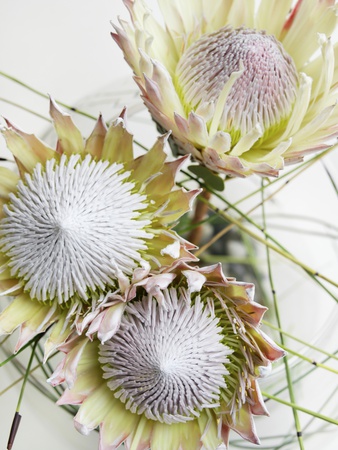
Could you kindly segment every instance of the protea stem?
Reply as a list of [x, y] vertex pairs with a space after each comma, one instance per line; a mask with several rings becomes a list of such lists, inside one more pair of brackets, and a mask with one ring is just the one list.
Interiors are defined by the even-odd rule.
[[[210, 200], [211, 194], [209, 191], [204, 188], [196, 203], [193, 220], [192, 221], [192, 225], [195, 225], [201, 222], [205, 217], [209, 208], [208, 203], [206, 203]], [[203, 233], [203, 224], [196, 226], [190, 233], [188, 237], [189, 241], [198, 246], [201, 241]]]
[[43, 335], [38, 335], [33, 344], [32, 345], [32, 350], [31, 355], [29, 360], [24, 378], [23, 383], [17, 405], [16, 412], [19, 413], [20, 408], [25, 388], [28, 378], [35, 353], [38, 343], [42, 336]]
[[[17, 357], [19, 353], [20, 353], [28, 347], [33, 343], [34, 339], [33, 339], [26, 344], [19, 349], [18, 352], [12, 354], [5, 360], [0, 363], [0, 367], [4, 366], [6, 364], [12, 360], [13, 359]], [[2, 345], [4, 341], [0, 344]]]

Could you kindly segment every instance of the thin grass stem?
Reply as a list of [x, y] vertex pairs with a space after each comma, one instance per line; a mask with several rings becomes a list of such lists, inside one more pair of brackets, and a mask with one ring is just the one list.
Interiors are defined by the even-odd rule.
[[276, 326], [265, 320], [263, 320], [262, 323], [270, 328], [271, 328], [279, 332], [293, 340], [294, 340], [310, 348], [324, 354], [328, 356], [332, 359], [338, 360], [337, 356], [318, 347], [313, 345], [312, 344], [301, 339], [291, 334]]
[[338, 420], [335, 420], [335, 419], [319, 413], [312, 410], [310, 410], [292, 402], [287, 401], [278, 397], [267, 392], [263, 391], [262, 394], [263, 396], [273, 400], [284, 405], [285, 405], [309, 415], [310, 415], [316, 418], [338, 426]]
[[50, 123], [51, 123], [51, 119], [31, 109], [5, 98], [0, 98], [0, 102], [2, 102], [11, 105], [29, 113], [37, 117]]
[[[17, 84], [43, 98], [49, 99], [49, 95], [46, 94], [34, 88], [26, 83], [25, 83], [13, 76], [6, 73], [7, 72], [0, 71], [0, 76], [1, 76]], [[93, 120], [97, 120], [98, 119], [94, 116], [84, 111], [78, 109], [63, 102], [58, 100], [56, 100], [57, 103], [62, 106], [78, 114]]]
[[36, 338], [35, 337], [26, 344], [18, 350], [18, 352], [12, 354], [5, 360], [0, 363], [0, 367], [2, 367], [9, 362], [15, 358], [23, 351], [28, 347], [34, 342]]
[[[268, 269], [268, 274], [270, 285], [271, 290], [273, 298], [273, 303], [277, 322], [279, 328], [282, 328], [278, 302], [276, 292], [274, 285], [272, 269], [270, 255], [270, 251], [269, 247], [266, 247], [266, 253]], [[283, 359], [284, 363], [286, 375], [289, 394], [290, 399], [293, 404], [295, 404], [295, 396], [293, 388], [291, 373], [288, 362], [288, 355]], [[299, 446], [300, 450], [305, 450], [302, 434], [302, 430], [297, 410], [294, 408], [292, 408]], [[266, 220], [265, 205], [264, 192], [263, 188], [261, 192], [262, 198], [262, 212], [263, 228], [263, 232], [267, 240], [266, 226], [267, 228]], [[284, 335], [281, 333], [279, 333], [282, 348], [285, 345], [284, 340]], [[262, 185], [265, 183], [262, 179]]]

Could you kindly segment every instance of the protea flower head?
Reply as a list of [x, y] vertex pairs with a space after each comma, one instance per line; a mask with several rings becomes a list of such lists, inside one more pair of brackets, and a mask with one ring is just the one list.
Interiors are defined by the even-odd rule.
[[1, 295], [15, 296], [14, 300], [0, 315], [0, 333], [10, 333], [21, 324], [21, 333], [17, 349], [36, 334], [42, 332], [53, 322], [58, 321], [49, 339], [48, 349], [64, 341], [74, 325], [80, 333], [109, 299], [109, 294], [123, 291], [126, 281], [136, 274], [140, 278], [150, 271], [158, 271], [180, 259], [187, 260], [195, 259], [189, 251], [193, 246], [179, 237], [171, 228], [174, 222], [190, 208], [193, 199], [199, 191], [186, 191], [175, 187], [175, 176], [184, 159], [168, 163], [164, 149], [167, 136], [160, 137], [148, 153], [137, 158], [133, 156], [132, 135], [126, 130], [125, 111], [108, 129], [100, 116], [90, 137], [85, 142], [69, 116], [61, 111], [52, 101], [50, 111], [58, 137], [56, 150], [51, 149], [33, 135], [27, 134], [10, 124], [2, 132], [15, 159], [19, 173], [0, 167], [0, 188], [1, 202], [0, 221]]
[[258, 443], [252, 414], [267, 414], [257, 380], [270, 369], [271, 362], [283, 356], [284, 352], [259, 329], [260, 322], [266, 308], [253, 301], [254, 285], [225, 278], [219, 264], [201, 269], [181, 263], [167, 273], [147, 277], [137, 284], [134, 298], [127, 303], [115, 333], [104, 343], [81, 336], [69, 341], [62, 349], [67, 354], [49, 381], [54, 385], [67, 381], [67, 387], [58, 404], [81, 404], [75, 419], [75, 427], [85, 435], [100, 425], [100, 450], [115, 450], [123, 442], [127, 450], [193, 450], [202, 449], [215, 450], [222, 443], [228, 444], [229, 430], [233, 429], [250, 442]]
[[145, 103], [159, 128], [173, 131], [172, 143], [177, 153], [191, 153], [199, 161], [213, 171], [243, 177], [253, 173], [276, 176], [285, 164], [300, 162], [305, 154], [332, 146], [338, 134], [338, 80], [337, 47], [332, 44], [331, 35], [337, 26], [337, 6], [334, 0], [298, 0], [295, 5], [292, 0], [279, 1], [195, 0], [158, 0], [163, 17], [164, 27], [155, 18], [144, 0], [124, 0], [132, 18], [132, 24], [121, 20], [113, 36], [123, 51], [126, 60], [133, 70]]

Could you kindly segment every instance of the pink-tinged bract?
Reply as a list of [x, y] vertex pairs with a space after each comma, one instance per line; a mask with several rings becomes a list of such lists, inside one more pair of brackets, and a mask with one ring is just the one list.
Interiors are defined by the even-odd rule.
[[259, 378], [269, 371], [272, 362], [285, 354], [259, 327], [266, 308], [253, 301], [254, 285], [223, 276], [220, 265], [198, 268], [180, 262], [159, 275], [151, 275], [137, 282], [129, 292], [122, 311], [110, 308], [117, 318], [114, 333], [103, 341], [76, 336], [61, 348], [66, 355], [49, 381], [54, 385], [66, 382], [67, 388], [58, 403], [81, 405], [74, 419], [76, 427], [83, 435], [100, 426], [100, 450], [115, 450], [123, 442], [126, 450], [215, 450], [223, 443], [227, 446], [231, 428], [252, 443], [259, 443], [253, 419], [253, 415], [268, 415], [258, 384]]
[[159, 129], [172, 130], [171, 145], [176, 153], [190, 153], [199, 162], [213, 171], [233, 176], [245, 177], [254, 173], [265, 176], [277, 176], [284, 165], [299, 162], [309, 153], [327, 149], [335, 143], [338, 135], [337, 82], [338, 78], [337, 49], [333, 35], [337, 28], [337, 6], [335, 0], [261, 0], [226, 1], [220, 0], [157, 0], [163, 17], [158, 21], [144, 0], [123, 0], [130, 13], [131, 23], [122, 19], [113, 36], [133, 71], [143, 99]]

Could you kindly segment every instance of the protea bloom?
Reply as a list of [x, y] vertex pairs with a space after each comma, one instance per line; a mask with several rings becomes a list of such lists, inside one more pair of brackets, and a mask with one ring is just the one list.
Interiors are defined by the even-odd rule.
[[148, 153], [135, 159], [133, 155], [132, 136], [126, 129], [124, 113], [107, 129], [100, 116], [90, 137], [85, 142], [68, 114], [62, 113], [52, 101], [50, 111], [58, 137], [56, 150], [52, 150], [34, 136], [23, 132], [10, 124], [2, 132], [18, 166], [19, 173], [0, 167], [0, 188], [1, 202], [0, 221], [1, 295], [15, 296], [14, 300], [0, 315], [0, 333], [10, 333], [21, 324], [21, 332], [17, 349], [36, 334], [42, 332], [53, 322], [58, 321], [47, 345], [48, 350], [64, 341], [74, 325], [80, 333], [96, 315], [112, 293], [123, 291], [126, 280], [136, 273], [140, 279], [151, 270], [157, 272], [178, 259], [196, 259], [188, 252], [193, 246], [182, 239], [169, 227], [188, 210], [198, 191], [187, 191], [175, 188], [175, 176], [183, 160], [167, 163], [164, 147], [167, 136], [161, 136]]
[[304, 154], [329, 148], [336, 139], [338, 132], [338, 82], [337, 46], [332, 45], [331, 36], [337, 25], [337, 7], [334, 0], [298, 0], [294, 6], [293, 0], [273, 1], [269, 0], [251, 1], [157, 0], [163, 15], [164, 28], [157, 21], [143, 0], [124, 0], [132, 18], [132, 25], [122, 20], [113, 37], [124, 52], [125, 58], [133, 70], [145, 103], [159, 128], [173, 131], [173, 146], [180, 152], [193, 154], [196, 159], [214, 171], [237, 176], [246, 176], [253, 173], [276, 176], [285, 164], [302, 161]]
[[201, 448], [215, 450], [223, 441], [227, 446], [230, 428], [246, 439], [258, 444], [252, 414], [267, 414], [257, 380], [270, 366], [271, 362], [283, 356], [283, 351], [270, 340], [258, 327], [266, 308], [253, 301], [254, 285], [225, 278], [219, 265], [200, 269], [181, 264], [169, 272], [172, 277], [160, 278], [169, 273], [152, 276], [137, 284], [135, 297], [127, 303], [118, 328], [113, 336], [104, 343], [83, 337], [72, 339], [62, 348], [67, 354], [50, 380], [54, 386], [66, 381], [68, 386], [58, 404], [81, 404], [75, 419], [75, 427], [85, 435], [100, 425], [100, 450], [115, 450], [123, 441], [127, 450], [196, 450]]

